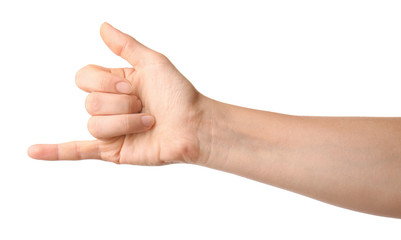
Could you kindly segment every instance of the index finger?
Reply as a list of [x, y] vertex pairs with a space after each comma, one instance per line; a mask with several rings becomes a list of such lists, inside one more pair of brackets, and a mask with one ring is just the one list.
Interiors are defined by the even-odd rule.
[[132, 86], [130, 82], [126, 79], [116, 74], [112, 73], [110, 69], [103, 68], [99, 66], [93, 65], [88, 65], [80, 69], [76, 74], [75, 81], [78, 87], [83, 90], [87, 92], [100, 92], [117, 93], [128, 94], [132, 93]]

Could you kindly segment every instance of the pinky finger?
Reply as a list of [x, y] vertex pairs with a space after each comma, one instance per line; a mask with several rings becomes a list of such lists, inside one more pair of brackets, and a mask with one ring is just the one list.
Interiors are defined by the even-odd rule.
[[43, 160], [70, 160], [93, 159], [101, 159], [99, 148], [99, 140], [92, 140], [90, 141], [77, 141], [58, 144], [38, 144], [30, 146], [28, 150], [28, 154], [31, 158]]

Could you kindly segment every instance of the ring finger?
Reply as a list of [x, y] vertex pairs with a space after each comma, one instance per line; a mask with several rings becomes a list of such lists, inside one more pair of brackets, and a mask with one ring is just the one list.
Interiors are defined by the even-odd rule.
[[89, 114], [94, 115], [92, 116], [99, 115], [105, 115], [126, 114], [137, 113], [142, 110], [142, 106], [141, 102], [137, 96], [133, 95], [118, 94], [95, 92], [93, 92], [88, 95], [86, 99], [85, 106]]

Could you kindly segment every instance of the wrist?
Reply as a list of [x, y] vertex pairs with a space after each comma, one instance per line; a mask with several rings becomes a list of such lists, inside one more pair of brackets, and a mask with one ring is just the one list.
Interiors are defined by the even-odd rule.
[[[297, 117], [281, 114], [245, 108], [237, 106], [222, 103], [205, 97], [202, 105], [202, 119], [199, 124], [198, 133], [200, 152], [198, 160], [196, 164], [232, 173], [256, 180], [271, 183], [276, 181], [277, 173], [268, 173], [276, 164], [280, 164], [282, 158], [285, 154], [288, 137], [291, 131], [291, 127], [296, 125]], [[264, 170], [264, 174], [259, 172]]]
[[263, 149], [262, 144], [265, 148], [266, 140], [261, 138], [262, 134], [256, 129], [262, 127], [253, 124], [257, 120], [253, 114], [256, 110], [249, 109], [227, 104], [202, 96], [199, 107], [201, 114], [201, 119], [198, 127], [197, 134], [199, 142], [199, 156], [198, 160], [195, 164], [226, 171], [237, 159], [249, 154], [256, 148]]
[[[240, 107], [216, 101], [207, 97], [203, 97], [201, 101], [200, 107], [202, 114], [201, 120], [198, 128], [199, 152], [199, 160], [194, 164], [205, 166], [211, 168], [227, 171], [231, 164], [236, 161], [233, 157], [233, 154], [244, 153], [247, 151], [247, 147], [241, 146], [240, 142], [245, 141], [247, 146], [252, 140], [252, 136], [246, 136], [239, 125], [237, 121], [243, 117], [239, 111]], [[244, 148], [241, 151], [240, 148]]]
[[197, 107], [198, 117], [199, 117], [197, 126], [196, 130], [196, 134], [198, 145], [198, 154], [196, 160], [190, 163], [201, 165], [206, 165], [210, 160], [213, 151], [215, 150], [213, 146], [214, 144], [213, 133], [215, 128], [216, 123], [220, 120], [215, 119], [216, 111], [219, 111], [215, 108], [219, 107], [220, 103], [201, 94], [199, 96], [197, 103]]

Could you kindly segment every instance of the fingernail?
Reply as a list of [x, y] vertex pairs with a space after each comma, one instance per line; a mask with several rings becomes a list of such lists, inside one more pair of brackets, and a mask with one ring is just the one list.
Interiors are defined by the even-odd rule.
[[154, 118], [151, 116], [143, 116], [141, 117], [142, 123], [145, 125], [143, 126], [149, 127], [153, 125], [154, 123]]
[[131, 90], [131, 85], [125, 82], [119, 82], [118, 84], [117, 82], [116, 89], [121, 93], [122, 93], [126, 94], [131, 93], [132, 89]]

